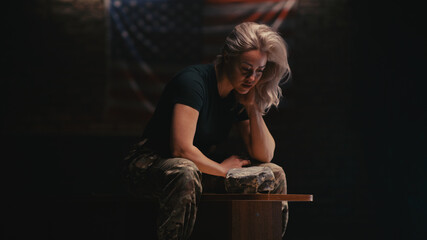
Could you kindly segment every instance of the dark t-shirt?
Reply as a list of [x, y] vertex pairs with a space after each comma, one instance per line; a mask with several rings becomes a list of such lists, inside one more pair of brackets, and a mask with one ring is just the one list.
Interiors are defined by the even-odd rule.
[[178, 73], [166, 86], [153, 115], [146, 127], [143, 136], [144, 138], [148, 138], [149, 146], [154, 150], [167, 157], [170, 157], [170, 135], [172, 115], [174, 105], [178, 103], [189, 106], [200, 112], [199, 115], [193, 144], [206, 155], [210, 147], [224, 141], [228, 136], [232, 126], [236, 121], [240, 121], [248, 119], [247, 114], [242, 105], [237, 102], [233, 91], [225, 99], [219, 96], [216, 76], [213, 64], [202, 64], [187, 67]]

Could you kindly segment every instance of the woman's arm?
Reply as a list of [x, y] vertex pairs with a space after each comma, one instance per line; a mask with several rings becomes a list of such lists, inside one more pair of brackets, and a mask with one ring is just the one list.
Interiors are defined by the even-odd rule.
[[194, 137], [196, 129], [199, 112], [193, 108], [182, 104], [176, 104], [174, 107], [172, 120], [171, 133], [171, 152], [174, 157], [179, 157], [188, 159], [192, 161], [196, 164], [200, 171], [207, 174], [226, 177], [225, 176], [229, 169], [234, 168], [239, 168], [250, 163], [248, 160], [241, 159], [236, 156], [229, 157], [220, 164], [208, 158], [196, 147], [193, 144]]
[[249, 117], [249, 120], [242, 121], [238, 123], [238, 128], [241, 135], [244, 141], [248, 151], [251, 157], [262, 162], [269, 162], [273, 159], [275, 148], [275, 142], [273, 137], [267, 127], [264, 120], [261, 112], [258, 108], [251, 96], [251, 92], [247, 93], [249, 94], [239, 96], [240, 102], [244, 105]]

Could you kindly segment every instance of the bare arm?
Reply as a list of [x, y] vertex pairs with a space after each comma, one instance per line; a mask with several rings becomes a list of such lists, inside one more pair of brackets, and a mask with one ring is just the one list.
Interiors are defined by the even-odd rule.
[[261, 112], [257, 108], [253, 100], [246, 98], [251, 98], [250, 93], [240, 96], [240, 102], [244, 105], [249, 117], [249, 120], [243, 121], [238, 123], [238, 128], [241, 135], [249, 152], [250, 156], [262, 162], [269, 162], [273, 159], [275, 148], [275, 142], [273, 137], [267, 127], [264, 120]]
[[226, 177], [225, 176], [229, 169], [234, 168], [239, 168], [250, 163], [248, 162], [250, 161], [241, 159], [236, 156], [232, 156], [226, 159], [220, 164], [208, 158], [196, 147], [193, 144], [194, 137], [196, 129], [199, 112], [196, 110], [186, 105], [180, 104], [176, 104], [174, 107], [172, 120], [171, 133], [171, 152], [174, 157], [180, 157], [188, 159], [192, 161], [196, 164], [200, 171], [207, 174]]

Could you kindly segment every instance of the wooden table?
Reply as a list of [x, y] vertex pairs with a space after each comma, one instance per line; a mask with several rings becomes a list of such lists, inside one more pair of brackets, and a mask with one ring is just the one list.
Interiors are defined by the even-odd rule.
[[313, 195], [307, 194], [203, 194], [199, 208], [196, 223], [191, 240], [205, 239], [256, 240], [280, 240], [282, 229], [282, 218], [281, 213], [282, 201], [295, 202], [313, 202]]

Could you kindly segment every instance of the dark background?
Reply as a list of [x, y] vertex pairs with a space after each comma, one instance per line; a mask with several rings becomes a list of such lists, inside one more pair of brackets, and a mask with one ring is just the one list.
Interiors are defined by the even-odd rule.
[[[424, 66], [426, 53], [422, 7], [404, 2], [377, 1], [373, 3], [345, 0], [302, 1], [298, 3], [294, 17], [296, 25], [289, 59], [293, 74], [293, 81], [284, 89], [285, 97], [281, 110], [272, 110], [265, 118], [277, 142], [275, 162], [284, 167], [288, 180], [288, 192], [293, 193], [309, 193], [314, 195], [314, 203], [290, 203], [290, 218], [287, 239], [358, 239], [371, 237], [375, 239], [424, 239], [426, 235], [425, 225], [427, 210], [426, 205], [426, 107]], [[107, 72], [105, 12], [103, 1], [89, 0], [39, 0], [1, 3], [8, 12], [2, 16], [4, 44], [2, 54], [3, 77], [1, 82], [2, 96], [2, 195], [6, 198], [33, 199], [39, 196], [89, 196], [93, 194], [121, 194], [118, 182], [118, 164], [140, 133], [126, 134], [103, 118]]]

